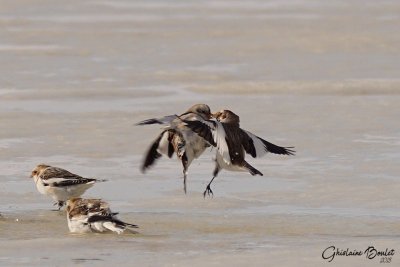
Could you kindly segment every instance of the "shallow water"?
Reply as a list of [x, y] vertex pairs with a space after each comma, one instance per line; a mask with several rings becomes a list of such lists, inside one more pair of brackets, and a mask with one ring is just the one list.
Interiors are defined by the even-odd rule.
[[[0, 55], [2, 59], [0, 85], [0, 266], [133, 266], [244, 266], [319, 266], [326, 262], [321, 256], [323, 250], [332, 245], [342, 249], [365, 250], [371, 245], [380, 250], [400, 248], [400, 212], [398, 208], [400, 184], [400, 127], [399, 34], [400, 18], [396, 12], [400, 7], [396, 1], [329, 1], [184, 1], [71, 1], [63, 4], [45, 0], [34, 3], [27, 1], [2, 1], [0, 13]], [[182, 112], [194, 103], [208, 103], [214, 111], [227, 107], [240, 115], [242, 127], [276, 144], [296, 147], [296, 157], [268, 156], [248, 161], [263, 173], [263, 177], [222, 171], [213, 184], [214, 198], [203, 199], [202, 193], [211, 176], [215, 150], [207, 152], [190, 167], [187, 196], [183, 192], [180, 162], [164, 159], [145, 174], [139, 173], [142, 155], [160, 130], [158, 126], [138, 127], [133, 124], [145, 118]], [[82, 175], [110, 180], [88, 190], [85, 197], [105, 198], [122, 219], [140, 225], [139, 234], [69, 235], [64, 212], [53, 211], [52, 200], [39, 194], [28, 177], [33, 167], [42, 162], [61, 167]], [[348, 257], [334, 258], [334, 266], [376, 266], [382, 258]], [[391, 266], [400, 264], [399, 254], [394, 254]]]

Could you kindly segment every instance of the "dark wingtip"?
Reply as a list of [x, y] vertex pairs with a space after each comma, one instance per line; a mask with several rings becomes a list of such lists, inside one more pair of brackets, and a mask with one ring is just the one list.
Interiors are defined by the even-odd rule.
[[135, 124], [135, 126], [149, 125], [152, 124], [161, 124], [163, 123], [158, 120], [159, 119], [151, 118], [153, 119], [149, 119], [141, 121]]
[[294, 156], [296, 152], [294, 149], [294, 147], [284, 147], [285, 155]]
[[133, 228], [139, 228], [139, 226], [134, 224], [126, 223], [125, 224], [125, 225]]
[[145, 166], [143, 165], [140, 169], [141, 173], [145, 174], [146, 170], [147, 170], [147, 166]]

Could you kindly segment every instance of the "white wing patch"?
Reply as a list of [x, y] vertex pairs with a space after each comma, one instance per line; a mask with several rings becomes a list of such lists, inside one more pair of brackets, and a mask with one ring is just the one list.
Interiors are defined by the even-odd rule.
[[264, 155], [268, 153], [267, 149], [263, 142], [255, 135], [250, 132], [243, 130], [253, 141], [256, 152], [256, 157], [259, 157]]
[[50, 179], [43, 180], [41, 179], [43, 183], [48, 185], [53, 186], [54, 183], [57, 183], [65, 181], [69, 181], [71, 179], [59, 178], [48, 178]]
[[223, 126], [219, 121], [215, 121], [216, 125], [216, 127], [210, 127], [210, 129], [212, 133], [214, 141], [217, 145], [217, 148], [218, 152], [222, 157], [222, 158], [226, 164], [230, 165], [231, 164], [231, 160], [229, 152], [229, 149], [226, 140], [226, 134]]
[[157, 149], [159, 153], [166, 155], [168, 155], [168, 151], [169, 143], [168, 139], [169, 135], [168, 131], [165, 131], [160, 141]]
[[[54, 184], [58, 184], [64, 182], [69, 182], [69, 181], [73, 182], [79, 180], [85, 180], [83, 179], [79, 179], [73, 178], [75, 179], [62, 178], [58, 178], [54, 177], [56, 178], [50, 178], [45, 180], [44, 183], [50, 185], [50, 186], [54, 186]], [[78, 187], [84, 184], [93, 184], [97, 181], [88, 181], [85, 183], [75, 184], [71, 184], [72, 186], [76, 186]]]
[[104, 227], [111, 231], [116, 232], [119, 234], [122, 234], [120, 233], [124, 232], [124, 228], [118, 227], [115, 223], [108, 221], [106, 221], [102, 223], [103, 227]]

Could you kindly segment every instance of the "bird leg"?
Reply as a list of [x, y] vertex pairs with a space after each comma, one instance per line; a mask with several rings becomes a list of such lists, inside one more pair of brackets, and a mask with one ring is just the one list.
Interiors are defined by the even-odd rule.
[[203, 192], [203, 196], [205, 199], [206, 195], [214, 197], [212, 196], [214, 195], [212, 190], [210, 186], [211, 186], [211, 184], [218, 174], [220, 170], [220, 168], [218, 164], [217, 162], [215, 168], [213, 172], [213, 177], [207, 186], [205, 191]]
[[184, 193], [187, 194], [187, 188], [186, 184], [187, 172], [186, 170], [183, 170], [183, 175], [184, 175], [183, 179], [184, 189]]
[[185, 195], [187, 193], [186, 180], [187, 176], [188, 162], [187, 158], [186, 153], [184, 153], [181, 159], [183, 168], [183, 177], [184, 191]]
[[54, 203], [53, 206], [57, 206], [59, 208], [57, 209], [52, 210], [54, 211], [60, 211], [60, 209], [64, 206], [65, 202], [66, 201], [58, 201]]
[[215, 177], [215, 175], [211, 180], [207, 186], [205, 191], [203, 192], [203, 196], [205, 199], [206, 195], [214, 197], [212, 196], [214, 195], [212, 190], [210, 186]]
[[65, 202], [66, 201], [58, 201], [57, 206], [58, 204], [58, 209], [60, 212], [60, 209], [64, 206]]

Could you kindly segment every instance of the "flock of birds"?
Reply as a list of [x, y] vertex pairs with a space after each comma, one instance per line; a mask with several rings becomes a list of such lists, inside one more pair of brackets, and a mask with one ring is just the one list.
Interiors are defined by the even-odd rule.
[[[188, 169], [194, 159], [198, 158], [208, 147], [216, 147], [215, 166], [212, 177], [203, 194], [204, 197], [213, 195], [211, 184], [222, 169], [233, 171], [241, 171], [248, 172], [252, 175], [264, 175], [245, 160], [245, 154], [250, 154], [253, 158], [262, 156], [269, 152], [284, 155], [294, 155], [293, 147], [282, 147], [271, 143], [247, 131], [240, 128], [239, 116], [229, 110], [222, 110], [213, 114], [207, 104], [196, 104], [180, 115], [172, 115], [140, 121], [137, 125], [161, 124], [165, 126], [163, 130], [152, 143], [145, 156], [141, 169], [143, 173], [155, 163], [157, 159], [164, 155], [170, 158], [175, 154], [182, 163], [184, 191], [186, 194], [186, 184]], [[85, 178], [70, 172], [64, 169], [44, 164], [40, 164], [33, 169], [31, 175], [39, 192], [52, 197], [59, 210], [66, 204], [67, 219], [69, 230], [73, 233], [104, 232], [111, 231], [119, 234], [128, 229], [133, 232], [137, 225], [124, 222], [117, 218], [117, 213], [111, 211], [108, 203], [100, 199], [84, 199], [80, 196], [96, 183], [106, 181], [94, 178]]]

